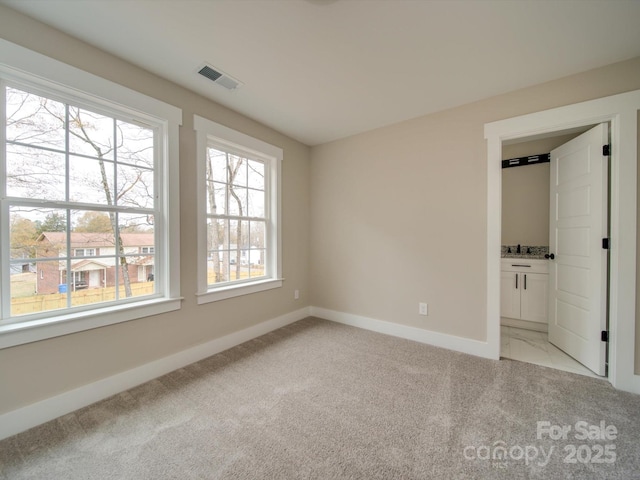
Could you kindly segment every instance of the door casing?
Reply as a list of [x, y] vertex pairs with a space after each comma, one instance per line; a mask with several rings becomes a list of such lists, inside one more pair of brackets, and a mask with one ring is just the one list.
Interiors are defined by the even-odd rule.
[[501, 205], [502, 182], [501, 173], [502, 147], [503, 142], [540, 138], [598, 123], [610, 122], [612, 150], [610, 160], [612, 165], [610, 182], [611, 192], [610, 291], [609, 314], [610, 319], [609, 350], [609, 380], [615, 388], [640, 394], [640, 375], [634, 374], [635, 356], [636, 248], [637, 174], [638, 112], [640, 108], [640, 90], [606, 97], [485, 124], [485, 138], [487, 142], [487, 253], [487, 357], [499, 359], [500, 343], [500, 281]]

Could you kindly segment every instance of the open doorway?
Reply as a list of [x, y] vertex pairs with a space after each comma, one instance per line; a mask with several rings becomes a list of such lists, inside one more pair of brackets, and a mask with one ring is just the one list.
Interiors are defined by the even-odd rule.
[[501, 203], [502, 187], [501, 164], [503, 143], [524, 139], [533, 139], [595, 124], [608, 122], [611, 126], [611, 176], [610, 259], [609, 332], [608, 336], [609, 362], [608, 380], [618, 389], [640, 393], [640, 374], [636, 374], [636, 277], [637, 227], [638, 115], [640, 108], [640, 90], [606, 97], [485, 124], [485, 138], [487, 142], [487, 329], [486, 353], [488, 357], [498, 359], [500, 354], [500, 278], [501, 256]]
[[[574, 234], [585, 230], [575, 228], [575, 218], [568, 219], [572, 228], [550, 231], [550, 207], [556, 203], [556, 189], [550, 187], [558, 170], [564, 171], [556, 154], [553, 158], [555, 168], [552, 173], [550, 152], [570, 151], [571, 155], [562, 157], [562, 161], [576, 163], [578, 138], [594, 127], [586, 126], [580, 128], [554, 132], [541, 138], [522, 138], [502, 144], [501, 302], [500, 337], [500, 353], [501, 357], [540, 365], [589, 376], [605, 375], [604, 358], [600, 368], [596, 359], [586, 363], [582, 352], [563, 343], [565, 337], [570, 337], [573, 324], [589, 319], [577, 318], [588, 312], [588, 307], [600, 305], [600, 291], [596, 301], [590, 301], [588, 292], [582, 292], [584, 282], [581, 273], [585, 258], [581, 237]], [[577, 172], [578, 192], [582, 191], [584, 174], [592, 162], [588, 155], [579, 159], [587, 167]], [[584, 213], [594, 202], [579, 196], [580, 202], [576, 206], [581, 221]], [[553, 235], [559, 231], [562, 235], [562, 240], [576, 245], [564, 245], [561, 257]], [[599, 196], [601, 205], [595, 210], [608, 212], [605, 175], [605, 191]], [[606, 270], [599, 273], [599, 282], [606, 287], [607, 281]], [[566, 309], [569, 305], [573, 310], [556, 315], [556, 304]], [[557, 278], [565, 282], [558, 298]], [[601, 258], [600, 252], [593, 248], [591, 254]], [[557, 276], [557, 262], [562, 263]], [[568, 196], [576, 195], [574, 188]], [[608, 125], [600, 128], [608, 131]], [[549, 336], [550, 325], [553, 329]]]

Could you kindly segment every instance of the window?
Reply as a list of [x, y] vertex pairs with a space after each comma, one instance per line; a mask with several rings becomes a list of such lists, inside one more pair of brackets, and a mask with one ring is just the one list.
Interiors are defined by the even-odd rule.
[[199, 261], [198, 268], [198, 303], [203, 303], [278, 287], [282, 286], [280, 250], [279, 198], [280, 164], [282, 157], [282, 149], [197, 116], [194, 121], [198, 139], [198, 165], [200, 182], [198, 186], [199, 216], [198, 249]]
[[[0, 41], [0, 108], [3, 120], [0, 136], [3, 146], [0, 156], [0, 259], [0, 348], [150, 315], [179, 308], [179, 288], [176, 272], [179, 263], [168, 254], [178, 248], [177, 199], [177, 131], [181, 114], [178, 109], [11, 44]], [[24, 264], [26, 258], [34, 266], [33, 271], [17, 275], [15, 267]], [[157, 272], [163, 281], [147, 282], [148, 272]]]
[[87, 271], [79, 271], [73, 273], [73, 281], [71, 285], [72, 289], [77, 290], [88, 288], [87, 279]]

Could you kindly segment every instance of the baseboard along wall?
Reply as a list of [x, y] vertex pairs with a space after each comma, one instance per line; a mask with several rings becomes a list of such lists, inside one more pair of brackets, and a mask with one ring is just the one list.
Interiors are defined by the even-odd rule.
[[455, 351], [485, 358], [493, 358], [486, 342], [441, 333], [423, 329], [357, 315], [330, 310], [314, 306], [310, 307], [312, 316], [397, 337]]
[[151, 362], [46, 399], [0, 415], [0, 440], [21, 432], [79, 409], [203, 359], [305, 318], [310, 315], [310, 308], [306, 307], [260, 323], [256, 325]]
[[168, 356], [126, 371], [0, 415], [0, 440], [16, 434], [104, 399], [198, 361], [310, 316], [316, 317], [372, 331], [481, 357], [491, 358], [487, 348], [487, 343], [426, 330], [376, 319], [311, 306], [300, 309], [242, 330]]

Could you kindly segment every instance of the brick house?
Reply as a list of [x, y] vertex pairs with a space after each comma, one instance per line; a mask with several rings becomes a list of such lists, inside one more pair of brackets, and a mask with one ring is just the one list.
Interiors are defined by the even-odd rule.
[[[96, 233], [72, 232], [70, 242], [71, 272], [69, 279], [69, 288], [73, 291], [83, 289], [114, 287], [116, 280], [116, 248], [113, 233]], [[49, 261], [41, 260], [36, 262], [37, 275], [36, 290], [38, 294], [50, 294], [65, 290], [67, 282], [67, 240], [65, 232], [43, 232], [38, 239], [37, 258], [57, 258]], [[127, 269], [131, 283], [150, 281], [154, 279], [154, 233], [122, 233], [121, 237], [128, 264]], [[122, 269], [119, 274], [122, 285]]]

